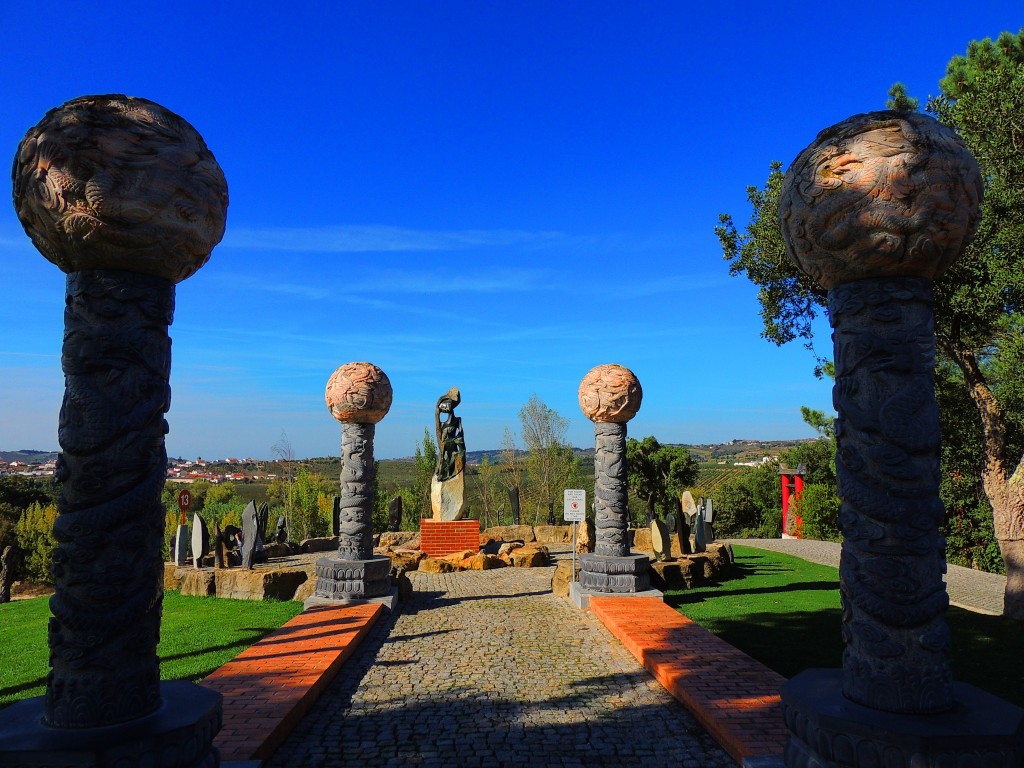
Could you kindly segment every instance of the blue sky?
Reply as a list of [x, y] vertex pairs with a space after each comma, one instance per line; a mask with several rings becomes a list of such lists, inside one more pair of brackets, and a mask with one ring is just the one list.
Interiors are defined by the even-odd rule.
[[[635, 371], [644, 389], [644, 403], [628, 432], [683, 443], [809, 437], [798, 406], [829, 408], [831, 383], [814, 380], [812, 357], [796, 343], [780, 350], [762, 339], [754, 287], [728, 275], [713, 229], [720, 211], [746, 222], [745, 186], [764, 182], [770, 160], [789, 163], [820, 129], [859, 112], [883, 107], [889, 85], [900, 79], [922, 101], [933, 94], [951, 56], [965, 52], [968, 41], [1024, 27], [1020, 2], [856, 3], [833, 11], [818, 3], [550, 2], [300, 2], [50, 3], [7, 0], [0, 6], [0, 152], [12, 159], [19, 139], [49, 109], [79, 95], [116, 92], [154, 99], [197, 127], [225, 171], [230, 193], [227, 234], [205, 267], [177, 288], [167, 452], [186, 457], [265, 457], [284, 432], [298, 456], [337, 455], [341, 428], [329, 415], [322, 395], [331, 372], [344, 362], [368, 360], [386, 370], [396, 393], [391, 413], [377, 426], [377, 457], [407, 457], [432, 421], [435, 399], [454, 384], [463, 392], [462, 416], [469, 450], [498, 448], [505, 426], [518, 431], [518, 410], [533, 393], [570, 420], [568, 439], [578, 446], [592, 445], [592, 427], [576, 405], [578, 382], [593, 365], [617, 361]], [[0, 305], [0, 449], [54, 449], [63, 381], [60, 366], [64, 275], [33, 249], [9, 204], [0, 207], [0, 257], [6, 290]], [[827, 325], [818, 342], [828, 352]]]

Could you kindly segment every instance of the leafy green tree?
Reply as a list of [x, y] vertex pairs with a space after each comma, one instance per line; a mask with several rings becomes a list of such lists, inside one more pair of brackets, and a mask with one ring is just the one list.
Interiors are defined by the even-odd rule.
[[15, 527], [18, 547], [22, 555], [22, 564], [24, 572], [31, 580], [41, 583], [52, 584], [52, 553], [57, 543], [53, 533], [53, 529], [57, 516], [57, 508], [55, 503], [43, 504], [34, 501], [20, 517]]
[[437, 465], [438, 450], [428, 428], [424, 428], [424, 434], [421, 444], [417, 445], [414, 453], [415, 477], [413, 489], [416, 502], [415, 506], [419, 519], [431, 516], [431, 482]]
[[654, 517], [658, 506], [666, 512], [675, 512], [678, 507], [677, 500], [682, 492], [696, 481], [700, 471], [700, 465], [690, 454], [688, 450], [680, 446], [661, 445], [654, 436], [648, 436], [639, 441], [631, 438], [627, 440], [627, 473], [629, 489], [644, 501], [648, 525]]
[[219, 484], [211, 486], [205, 496], [205, 504], [207, 505], [227, 503], [231, 503], [235, 497], [236, 487], [234, 483], [230, 482], [224, 482]]
[[775, 459], [745, 471], [736, 473], [714, 490], [714, 528], [717, 537], [735, 536], [765, 538], [777, 538], [781, 536], [781, 494], [779, 482], [779, 464]]
[[498, 484], [499, 466], [491, 462], [485, 454], [472, 474], [482, 508], [483, 527], [488, 527], [490, 520], [497, 526], [498, 494]]
[[334, 490], [326, 477], [308, 471], [304, 466], [297, 471], [292, 486], [293, 499], [291, 528], [288, 536], [297, 542], [307, 538], [327, 536], [330, 532]]
[[[1024, 95], [1024, 28], [1019, 34], [1002, 33], [997, 40], [972, 41], [965, 55], [951, 59], [938, 96], [928, 101], [927, 110], [959, 133], [979, 163], [986, 184], [982, 221], [977, 234], [962, 256], [935, 285], [935, 326], [939, 357], [953, 367], [938, 372], [960, 382], [973, 406], [974, 417], [942, 411], [943, 435], [951, 435], [950, 425], [974, 426], [980, 436], [980, 480], [1007, 575], [1004, 614], [1024, 620], [1024, 442], [1021, 428], [1019, 363], [1024, 342], [1024, 329], [1020, 320], [1024, 297], [1024, 125], [1020, 118]], [[812, 321], [824, 306], [825, 292], [787, 260], [777, 219], [777, 204], [783, 176], [781, 163], [771, 163], [765, 188], [747, 187], [753, 215], [741, 234], [729, 215], [722, 215], [716, 228], [731, 275], [743, 274], [758, 286], [764, 337], [780, 345], [799, 338], [813, 351]], [[893, 87], [889, 103], [899, 108], [913, 108], [903, 88]], [[818, 372], [825, 361], [818, 356]]]
[[549, 407], [534, 393], [520, 410], [519, 415], [524, 443], [528, 452], [525, 464], [530, 479], [532, 500], [535, 505], [534, 525], [538, 520], [542, 507], [546, 511], [548, 502], [560, 497], [564, 489], [573, 484], [578, 476], [579, 464], [571, 448], [564, 440], [569, 421]]

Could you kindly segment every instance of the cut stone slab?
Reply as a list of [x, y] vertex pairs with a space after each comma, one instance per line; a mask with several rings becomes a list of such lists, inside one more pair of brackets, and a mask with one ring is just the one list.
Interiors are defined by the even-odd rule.
[[655, 589], [650, 589], [638, 592], [626, 593], [616, 593], [600, 592], [583, 588], [578, 581], [570, 583], [569, 596], [573, 603], [579, 608], [583, 610], [589, 610], [589, 601], [591, 597], [639, 598], [646, 597], [653, 597], [663, 601], [664, 595], [662, 591]]
[[272, 570], [232, 568], [222, 570], [216, 574], [216, 596], [222, 598], [257, 600], [271, 599], [282, 600], [292, 600], [297, 590], [309, 577], [304, 570]]
[[198, 570], [192, 569], [187, 571], [180, 584], [180, 594], [187, 596], [208, 596], [216, 594], [216, 589], [215, 572], [211, 569], [206, 569]]
[[556, 544], [565, 543], [571, 543], [572, 539], [572, 525], [540, 525], [534, 527], [535, 541], [542, 543]]
[[526, 543], [537, 541], [533, 526], [523, 525], [511, 525], [509, 526], [496, 526], [488, 528], [481, 532], [481, 539], [492, 539], [504, 542], [517, 541], [522, 541]]

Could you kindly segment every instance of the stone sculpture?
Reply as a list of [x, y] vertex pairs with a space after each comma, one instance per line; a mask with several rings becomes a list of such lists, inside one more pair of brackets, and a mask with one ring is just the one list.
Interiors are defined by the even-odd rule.
[[521, 516], [520, 503], [520, 492], [518, 486], [514, 486], [507, 489], [513, 521], [513, 525], [520, 525]]
[[338, 549], [334, 556], [318, 559], [316, 566], [317, 579], [315, 597], [336, 600], [361, 599], [387, 595], [391, 588], [389, 573], [391, 561], [388, 556], [373, 556], [372, 527], [375, 467], [373, 449], [375, 426], [387, 413], [392, 403], [392, 389], [387, 376], [380, 368], [365, 361], [341, 365], [331, 376], [326, 387], [325, 399], [329, 410], [342, 425], [340, 495], [338, 499]]
[[652, 546], [652, 550], [657, 561], [663, 562], [671, 559], [671, 539], [668, 527], [665, 522], [655, 517], [650, 524], [650, 530]]
[[875, 112], [855, 116], [824, 131], [798, 156], [786, 175], [778, 209], [789, 258], [828, 290], [829, 317], [834, 329], [837, 459], [843, 538], [840, 572], [844, 650], [842, 671], [807, 670], [783, 687], [784, 712], [792, 734], [786, 753], [787, 766], [830, 765], [837, 748], [856, 753], [862, 761], [935, 764], [1015, 765], [1014, 746], [1023, 743], [1022, 712], [974, 688], [953, 683], [948, 659], [944, 543], [938, 529], [944, 511], [939, 495], [939, 430], [933, 383], [935, 352], [931, 282], [955, 260], [977, 227], [982, 184], [977, 165], [954, 132], [926, 116], [907, 112]]
[[287, 542], [287, 525], [285, 516], [279, 515], [276, 525], [275, 542], [279, 544], [283, 544]]
[[[166, 464], [164, 414], [169, 406], [170, 342], [167, 329], [173, 318], [175, 284], [199, 270], [224, 233], [228, 197], [223, 172], [197, 132], [185, 120], [151, 101], [117, 95], [79, 97], [49, 112], [22, 140], [13, 165], [14, 206], [28, 236], [43, 256], [67, 273], [63, 366], [66, 387], [58, 434], [62, 450], [55, 475], [62, 485], [54, 534], [58, 542], [53, 554], [55, 585], [49, 631], [51, 668], [39, 728], [48, 729], [44, 742], [62, 761], [85, 762], [138, 733], [133, 724], [141, 718], [172, 716], [191, 724], [175, 739], [191, 746], [160, 756], [156, 736], [133, 741], [123, 760], [136, 763], [160, 761], [169, 766], [200, 764], [213, 758], [209, 747], [220, 722], [220, 696], [191, 684], [161, 683], [156, 648], [161, 614], [164, 512], [161, 500]], [[35, 699], [3, 709], [5, 719], [36, 706]], [[0, 749], [0, 764], [10, 763], [5, 743]]]
[[389, 509], [389, 531], [400, 531], [403, 514], [403, 501], [401, 496], [396, 496], [390, 500], [388, 507]]
[[596, 542], [594, 553], [582, 554], [579, 584], [582, 589], [599, 592], [622, 593], [640, 592], [649, 588], [649, 561], [646, 555], [630, 555], [628, 529], [626, 445], [626, 424], [639, 410], [642, 399], [642, 389], [634, 374], [620, 364], [598, 365], [584, 376], [578, 391], [579, 404], [585, 416], [595, 423], [595, 514]]
[[219, 523], [215, 523], [214, 540], [214, 562], [216, 568], [221, 569], [226, 566], [226, 559], [224, 535], [221, 530]]
[[206, 522], [199, 513], [194, 513], [191, 537], [191, 546], [193, 561], [193, 566], [198, 569], [202, 566], [202, 561], [209, 551], [209, 531]]
[[705, 507], [703, 503], [695, 507], [695, 512], [692, 518], [692, 526], [694, 533], [693, 549], [694, 553], [702, 553], [706, 551], [706, 531], [704, 515], [705, 513]]
[[242, 512], [242, 540], [240, 549], [241, 557], [241, 566], [246, 569], [252, 570], [256, 561], [257, 545], [259, 541], [259, 528], [258, 511], [254, 502], [250, 501]]
[[435, 410], [435, 426], [438, 448], [438, 459], [431, 485], [431, 502], [433, 519], [447, 521], [462, 519], [465, 515], [465, 466], [466, 450], [461, 418], [455, 415], [455, 408], [462, 402], [458, 388], [453, 387], [438, 399]]
[[688, 517], [681, 497], [678, 501], [679, 505], [679, 512], [676, 518], [676, 532], [679, 542], [681, 554], [686, 555], [693, 553], [690, 541], [690, 527], [688, 523]]

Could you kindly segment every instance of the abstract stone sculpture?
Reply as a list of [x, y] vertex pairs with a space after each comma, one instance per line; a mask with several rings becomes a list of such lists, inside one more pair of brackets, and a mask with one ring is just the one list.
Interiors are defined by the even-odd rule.
[[403, 501], [401, 496], [396, 496], [390, 500], [388, 507], [389, 509], [389, 531], [400, 531], [403, 514]]
[[[58, 542], [53, 554], [55, 584], [49, 633], [51, 667], [40, 725], [53, 749], [74, 745], [60, 760], [86, 760], [97, 739], [108, 747], [132, 739], [124, 751], [143, 763], [171, 719], [161, 701], [176, 697], [190, 720], [190, 748], [160, 759], [167, 765], [197, 765], [211, 759], [210, 742], [219, 725], [219, 697], [196, 686], [161, 686], [156, 648], [161, 617], [164, 513], [161, 500], [166, 463], [164, 414], [169, 406], [170, 342], [167, 331], [173, 317], [175, 284], [199, 270], [223, 235], [228, 197], [223, 173], [197, 131], [183, 119], [151, 101], [117, 95], [79, 97], [49, 112], [22, 140], [13, 165], [14, 203], [19, 218], [37, 250], [67, 273], [63, 366], [66, 384], [58, 434], [62, 450], [55, 475], [62, 485], [54, 534]], [[5, 709], [0, 720], [36, 706], [30, 699]], [[138, 739], [140, 730], [150, 729], [154, 737]], [[0, 748], [0, 764], [8, 764], [8, 756]]]
[[361, 599], [386, 595], [390, 590], [390, 558], [373, 556], [372, 529], [375, 467], [373, 449], [375, 426], [387, 413], [392, 403], [392, 389], [386, 374], [377, 366], [364, 362], [341, 365], [328, 380], [325, 397], [328, 408], [334, 417], [342, 423], [342, 467], [340, 480], [341, 492], [338, 498], [338, 550], [334, 556], [319, 559], [316, 564], [317, 582], [315, 597], [336, 600]]
[[520, 501], [520, 492], [518, 486], [515, 486], [508, 488], [507, 493], [509, 500], [514, 525], [520, 525], [521, 516]]
[[580, 587], [585, 590], [610, 593], [631, 593], [649, 589], [649, 561], [646, 555], [630, 555], [628, 529], [626, 442], [626, 422], [636, 414], [642, 401], [642, 389], [634, 374], [620, 364], [598, 365], [585, 375], [579, 387], [578, 398], [583, 413], [595, 423], [595, 523], [597, 543], [593, 554], [581, 554]]
[[244, 509], [241, 516], [242, 520], [242, 541], [240, 549], [242, 569], [253, 570], [256, 559], [257, 545], [259, 539], [259, 528], [258, 511], [254, 502], [250, 501]]
[[203, 559], [209, 551], [209, 531], [206, 523], [203, 517], [198, 513], [194, 513], [191, 537], [191, 545], [193, 561], [193, 566], [197, 569], [201, 567]]
[[842, 673], [810, 669], [783, 686], [784, 709], [792, 734], [786, 753], [787, 766], [835, 765], [830, 756], [841, 742], [866, 760], [883, 754], [901, 763], [1015, 765], [1012, 753], [1021, 735], [1022, 712], [1001, 717], [998, 699], [953, 681], [948, 660], [949, 633], [944, 616], [949, 601], [942, 577], [945, 567], [944, 542], [937, 529], [944, 513], [939, 496], [939, 430], [933, 383], [935, 352], [931, 281], [953, 262], [977, 229], [982, 184], [977, 165], [954, 132], [925, 116], [904, 111], [860, 114], [824, 131], [796, 159], [786, 175], [778, 210], [788, 253], [798, 266], [829, 290], [828, 308], [834, 331], [837, 458], [843, 536], [840, 575], [845, 650]]
[[465, 477], [464, 473], [466, 450], [461, 418], [455, 415], [454, 411], [461, 401], [459, 389], [454, 387], [439, 398], [435, 410], [435, 426], [438, 449], [438, 459], [431, 485], [431, 503], [434, 520], [448, 521], [462, 519], [465, 514]]

